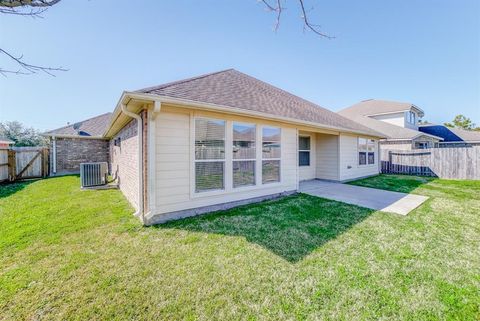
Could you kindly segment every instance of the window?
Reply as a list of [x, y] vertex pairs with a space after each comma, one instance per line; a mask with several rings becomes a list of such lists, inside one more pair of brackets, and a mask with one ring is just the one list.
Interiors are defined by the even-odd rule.
[[264, 127], [262, 130], [262, 183], [265, 184], [280, 181], [280, 175], [281, 141], [281, 132], [280, 128], [268, 127]]
[[310, 136], [299, 136], [299, 166], [310, 166], [310, 148], [311, 150], [310, 143]]
[[358, 164], [360, 165], [375, 164], [375, 140], [358, 137]]
[[426, 149], [430, 148], [430, 142], [426, 141], [421, 141], [419, 142], [415, 142], [415, 149]]
[[408, 114], [407, 121], [412, 124], [416, 124], [416, 116], [415, 112], [409, 111]]
[[371, 164], [375, 164], [375, 141], [370, 139], [369, 139], [367, 143], [368, 157], [368, 159], [367, 160], [369, 165]]
[[224, 189], [225, 150], [225, 121], [199, 118], [195, 120], [195, 192], [201, 192], [215, 190], [220, 190]]
[[256, 180], [255, 179], [256, 175], [255, 171], [256, 163], [256, 126], [253, 124], [233, 123], [233, 130], [233, 187], [237, 187], [255, 185]]

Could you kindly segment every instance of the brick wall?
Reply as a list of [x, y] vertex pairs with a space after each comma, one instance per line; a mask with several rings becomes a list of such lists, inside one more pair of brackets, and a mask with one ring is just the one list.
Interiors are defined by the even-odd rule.
[[[116, 178], [120, 189], [131, 204], [138, 210], [138, 148], [137, 125], [136, 120], [132, 120], [116, 135], [109, 141], [110, 157], [110, 165], [111, 175]], [[119, 146], [115, 146], [115, 141], [118, 141], [118, 138], [120, 138]]]
[[[62, 174], [79, 173], [80, 169], [80, 163], [89, 162], [108, 162], [109, 154], [108, 141], [104, 140], [96, 139], [66, 138], [56, 138], [56, 166], [57, 174]], [[53, 173], [53, 142], [51, 139], [50, 144], [50, 173]]]

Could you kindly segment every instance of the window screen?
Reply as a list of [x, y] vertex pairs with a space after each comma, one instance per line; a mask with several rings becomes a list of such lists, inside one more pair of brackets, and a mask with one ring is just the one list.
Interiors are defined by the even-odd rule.
[[368, 164], [374, 164], [375, 162], [375, 141], [370, 139], [369, 138], [367, 147], [368, 155], [368, 160], [367, 158]]
[[256, 126], [253, 124], [233, 123], [233, 186], [236, 187], [255, 185], [255, 175], [256, 153]]
[[281, 146], [281, 132], [280, 128], [268, 127], [264, 127], [262, 130], [262, 182], [263, 184], [275, 182], [280, 182]]
[[262, 183], [267, 184], [265, 183], [279, 182], [280, 180], [280, 160], [266, 160], [262, 161]]
[[360, 165], [375, 164], [375, 140], [358, 137], [358, 164]]
[[299, 166], [310, 166], [310, 137], [308, 136], [300, 136], [299, 139]]
[[262, 154], [264, 159], [267, 158], [269, 159], [274, 158], [281, 158], [280, 134], [280, 128], [264, 127], [262, 131]]
[[195, 191], [200, 192], [212, 190], [224, 189], [225, 147], [225, 121], [199, 118], [195, 120]]

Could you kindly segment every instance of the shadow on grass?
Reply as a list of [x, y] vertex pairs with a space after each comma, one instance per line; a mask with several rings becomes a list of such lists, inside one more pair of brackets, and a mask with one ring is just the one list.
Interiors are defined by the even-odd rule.
[[10, 182], [0, 184], [0, 199], [3, 198], [7, 197], [18, 192], [22, 190], [29, 185], [39, 180], [40, 179], [34, 179], [32, 180], [28, 180], [10, 183]]
[[398, 192], [409, 193], [415, 190], [425, 184], [438, 180], [438, 178], [430, 177], [426, 177], [403, 175], [382, 174], [377, 176], [367, 178], [354, 181], [348, 182], [348, 184], [359, 186], [368, 187], [379, 189], [394, 191]]
[[299, 261], [319, 247], [338, 236], [356, 224], [362, 221], [375, 211], [372, 210], [303, 194], [298, 194], [277, 200], [250, 205], [167, 223], [162, 225], [153, 226], [152, 228], [165, 229], [178, 229], [190, 231], [243, 237], [251, 243], [255, 243], [272, 252], [290, 262], [294, 263]]

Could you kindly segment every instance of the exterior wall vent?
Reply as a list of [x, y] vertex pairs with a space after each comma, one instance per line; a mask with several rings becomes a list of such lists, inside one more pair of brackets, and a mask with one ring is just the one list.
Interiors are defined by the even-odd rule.
[[81, 186], [82, 188], [103, 185], [107, 184], [108, 166], [107, 162], [100, 162], [96, 163], [80, 163], [80, 172]]

